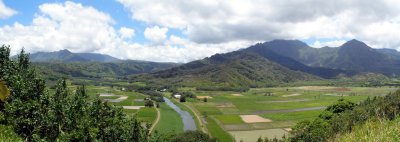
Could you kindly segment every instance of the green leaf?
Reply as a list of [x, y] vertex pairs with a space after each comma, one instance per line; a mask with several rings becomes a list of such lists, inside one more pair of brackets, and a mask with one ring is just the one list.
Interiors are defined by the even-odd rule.
[[10, 92], [6, 85], [6, 82], [2, 80], [0, 82], [0, 101], [4, 102], [6, 99], [10, 94]]

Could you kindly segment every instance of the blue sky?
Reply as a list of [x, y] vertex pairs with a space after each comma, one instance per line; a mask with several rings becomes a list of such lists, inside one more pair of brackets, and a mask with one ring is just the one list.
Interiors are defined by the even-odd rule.
[[[123, 59], [129, 59], [172, 62], [186, 62], [210, 56], [217, 53], [224, 53], [244, 48], [256, 43], [279, 39], [299, 39], [313, 47], [322, 47], [326, 46], [337, 47], [351, 39], [357, 39], [363, 41], [374, 48], [385, 48], [400, 49], [400, 2], [389, 0], [376, 1], [370, 0], [353, 0], [351, 4], [345, 0], [340, 0], [333, 2], [315, 0], [283, 1], [278, 3], [272, 0], [259, 1], [225, 0], [131, 0], [79, 0], [71, 1], [49, 0], [0, 0], [0, 43], [11, 45], [13, 55], [24, 47], [28, 52], [49, 51], [55, 51], [66, 49], [76, 52], [88, 52], [108, 54]], [[298, 7], [307, 7], [306, 9]]]
[[[142, 33], [143, 33], [145, 29], [148, 25], [144, 23], [131, 18], [131, 14], [124, 8], [123, 4], [113, 0], [74, 0], [73, 2], [82, 4], [86, 6], [90, 6], [102, 11], [108, 14], [112, 17], [115, 22], [112, 26], [116, 29], [123, 27], [127, 27], [135, 29], [136, 33], [134, 38], [129, 40], [132, 42], [144, 44], [146, 40]], [[13, 23], [18, 22], [24, 25], [28, 25], [31, 24], [35, 14], [39, 11], [38, 6], [45, 3], [62, 3], [66, 1], [60, 0], [54, 0], [56, 1], [48, 0], [5, 0], [4, 3], [9, 7], [19, 12], [12, 17], [5, 19], [1, 20], [0, 26], [15, 24]], [[180, 30], [176, 29], [169, 29], [167, 33], [168, 36], [172, 34], [177, 35], [182, 37], [184, 36]]]

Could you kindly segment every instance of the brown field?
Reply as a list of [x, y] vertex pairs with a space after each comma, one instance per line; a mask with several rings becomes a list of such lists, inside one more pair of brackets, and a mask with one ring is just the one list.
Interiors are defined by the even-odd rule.
[[272, 122], [272, 120], [261, 117], [257, 115], [240, 115], [240, 116], [245, 123], [255, 123], [268, 122]]
[[145, 106], [123, 106], [123, 109], [136, 109], [137, 110], [144, 107]]
[[260, 130], [242, 131], [229, 131], [230, 134], [234, 137], [237, 142], [241, 141], [246, 142], [256, 142], [257, 140], [260, 136], [263, 138], [268, 137], [269, 139], [276, 138], [280, 139], [284, 134], [288, 134], [287, 133], [285, 130], [281, 129], [269, 129], [265, 130]]
[[244, 96], [241, 94], [230, 94], [233, 96]]

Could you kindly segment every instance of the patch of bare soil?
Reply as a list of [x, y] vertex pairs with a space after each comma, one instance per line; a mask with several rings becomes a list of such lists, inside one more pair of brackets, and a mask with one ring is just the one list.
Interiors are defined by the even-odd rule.
[[258, 115], [240, 115], [240, 116], [245, 123], [255, 123], [268, 122], [272, 122], [272, 120], [264, 118]]

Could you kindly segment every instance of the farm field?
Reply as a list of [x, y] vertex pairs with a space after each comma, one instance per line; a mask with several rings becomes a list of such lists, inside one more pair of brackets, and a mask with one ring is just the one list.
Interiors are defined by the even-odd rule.
[[194, 91], [185, 87], [185, 90], [190, 90], [200, 97], [209, 96], [208, 102], [203, 102], [202, 99], [188, 99], [186, 104], [194, 108], [200, 113], [203, 120], [207, 122], [207, 127], [211, 136], [217, 137], [223, 141], [232, 141], [232, 137], [237, 141], [243, 140], [244, 142], [249, 141], [256, 141], [258, 137], [279, 138], [290, 131], [290, 128], [300, 121], [315, 119], [325, 107], [337, 101], [338, 99], [343, 98], [354, 102], [358, 102], [369, 97], [386, 95], [388, 93], [397, 90], [397, 88], [387, 87], [372, 88], [364, 87], [340, 87], [318, 86], [303, 86], [299, 87], [287, 87], [265, 88], [255, 88], [245, 92], [215, 91]]
[[[386, 87], [373, 88], [361, 87], [340, 87], [318, 86], [302, 86], [298, 87], [253, 88], [246, 92], [218, 91], [197, 91], [193, 88], [180, 88], [180, 91], [189, 91], [194, 93], [198, 99], [188, 98], [185, 103], [180, 103], [178, 99], [172, 99], [170, 93], [164, 93], [164, 97], [169, 97], [173, 103], [183, 110], [189, 112], [193, 117], [195, 121], [197, 129], [204, 131], [224, 142], [235, 141], [256, 141], [258, 137], [279, 138], [283, 135], [288, 133], [297, 122], [305, 120], [311, 120], [317, 117], [323, 110], [327, 106], [342, 98], [356, 102], [363, 100], [369, 97], [386, 95], [387, 93], [395, 91], [398, 88]], [[128, 115], [137, 117], [139, 120], [150, 123], [154, 123], [157, 117], [157, 112], [156, 108], [145, 108], [143, 99], [147, 96], [136, 92], [128, 92], [122, 91], [118, 88], [91, 86], [87, 86], [90, 97], [98, 96], [104, 100], [112, 100], [108, 102], [123, 107], [129, 106], [136, 109], [123, 109]], [[178, 133], [183, 132], [183, 124], [180, 115], [165, 103], [159, 103], [160, 119], [155, 126], [154, 130], [160, 133]], [[203, 98], [207, 98], [208, 102], [203, 102]], [[200, 117], [196, 118], [195, 113]]]
[[[107, 101], [112, 104], [118, 106], [122, 107], [124, 112], [128, 115], [133, 117], [133, 116], [144, 122], [150, 123], [154, 123], [155, 120], [157, 116], [157, 113], [156, 108], [148, 108], [144, 107], [144, 98], [146, 98], [146, 96], [140, 93], [136, 92], [131, 92], [121, 91], [121, 88], [113, 87], [115, 88], [104, 86], [87, 86], [87, 90], [90, 97], [93, 98], [98, 97], [103, 100]], [[70, 87], [74, 89], [75, 86]]]
[[157, 125], [156, 124], [155, 131], [157, 131], [160, 133], [179, 133], [183, 132], [183, 123], [179, 114], [166, 104], [165, 103], [161, 103], [160, 106], [159, 111], [160, 109], [160, 114], [161, 114], [159, 123]]

